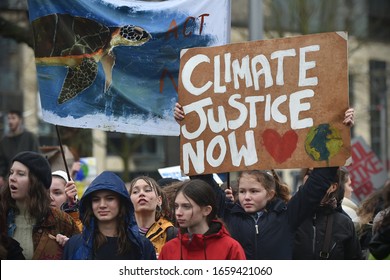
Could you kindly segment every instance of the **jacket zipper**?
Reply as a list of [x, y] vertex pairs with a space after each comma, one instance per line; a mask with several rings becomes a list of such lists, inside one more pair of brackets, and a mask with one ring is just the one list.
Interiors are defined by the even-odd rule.
[[258, 222], [263, 213], [261, 212], [258, 214], [256, 214], [256, 217], [252, 216], [254, 221], [255, 221], [255, 227], [256, 235], [260, 234], [259, 233], [259, 231]]

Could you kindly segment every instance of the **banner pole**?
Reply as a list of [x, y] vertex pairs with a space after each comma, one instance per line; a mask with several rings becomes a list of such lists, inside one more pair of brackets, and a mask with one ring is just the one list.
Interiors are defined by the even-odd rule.
[[68, 166], [66, 160], [64, 151], [60, 135], [58, 126], [56, 125], [55, 124], [58, 139], [62, 157], [64, 162], [65, 167], [69, 182], [71, 179], [72, 181], [72, 179], [69, 172]]
[[226, 180], [227, 188], [231, 189], [229, 188], [231, 188], [230, 179], [230, 172], [227, 172], [226, 177], [227, 179]]

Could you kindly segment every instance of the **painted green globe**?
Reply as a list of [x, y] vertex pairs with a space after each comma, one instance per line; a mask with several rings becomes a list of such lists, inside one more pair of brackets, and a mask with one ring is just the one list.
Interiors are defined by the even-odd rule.
[[308, 133], [305, 142], [305, 149], [307, 153], [313, 160], [318, 161], [328, 161], [332, 157], [338, 153], [343, 145], [343, 142], [340, 133], [336, 128], [332, 127], [328, 124], [320, 124], [320, 125], [312, 127]]
[[81, 165], [80, 166], [80, 170], [76, 173], [75, 180], [78, 181], [83, 181], [88, 176], [89, 170], [88, 165], [85, 161], [81, 160], [80, 161]]

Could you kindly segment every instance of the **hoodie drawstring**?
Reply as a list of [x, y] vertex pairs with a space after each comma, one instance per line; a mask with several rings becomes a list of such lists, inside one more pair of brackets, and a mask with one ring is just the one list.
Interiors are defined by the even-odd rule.
[[203, 238], [203, 244], [204, 246], [203, 245], [204, 255], [204, 259], [207, 260], [206, 247], [206, 240], [204, 236], [203, 236], [202, 240]]
[[[203, 239], [203, 245], [204, 259], [207, 260], [207, 256], [206, 249], [207, 246], [205, 237], [203, 235], [202, 241]], [[180, 236], [180, 260], [183, 260], [183, 254], [182, 245], [183, 247], [182, 243], [182, 239]]]

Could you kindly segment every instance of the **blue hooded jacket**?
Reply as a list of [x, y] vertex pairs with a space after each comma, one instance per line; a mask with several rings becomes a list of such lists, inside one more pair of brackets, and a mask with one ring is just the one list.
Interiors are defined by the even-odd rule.
[[[87, 204], [86, 204], [87, 198], [94, 192], [101, 190], [105, 190], [112, 191], [120, 195], [128, 205], [128, 214], [126, 218], [127, 230], [127, 234], [130, 241], [138, 251], [140, 258], [145, 260], [156, 259], [156, 256], [154, 248], [150, 240], [139, 234], [139, 230], [134, 215], [134, 207], [131, 201], [127, 190], [124, 183], [115, 173], [109, 171], [105, 171], [97, 176], [87, 188], [80, 201], [79, 207], [80, 215], [80, 220], [84, 221]], [[82, 233], [71, 237], [67, 242], [64, 249], [63, 259], [85, 260], [89, 259], [93, 259], [93, 243], [95, 222], [93, 217], [88, 228], [84, 224]]]

